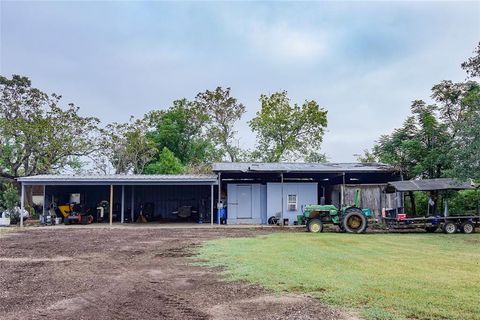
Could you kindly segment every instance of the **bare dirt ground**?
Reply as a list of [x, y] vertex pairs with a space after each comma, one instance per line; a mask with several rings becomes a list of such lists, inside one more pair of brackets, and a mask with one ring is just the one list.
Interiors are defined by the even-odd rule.
[[319, 301], [303, 295], [276, 295], [261, 287], [244, 283], [223, 281], [218, 269], [193, 266], [188, 256], [205, 240], [221, 237], [252, 236], [273, 231], [250, 229], [156, 229], [134, 228], [113, 229], [103, 228], [73, 228], [53, 229], [33, 229], [18, 233], [0, 234], [0, 319], [212, 319], [354, 319], [354, 317], [325, 305]]

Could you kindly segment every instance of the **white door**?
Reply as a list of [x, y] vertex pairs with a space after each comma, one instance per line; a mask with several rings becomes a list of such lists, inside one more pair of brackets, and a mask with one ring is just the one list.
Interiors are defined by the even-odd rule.
[[237, 188], [237, 204], [238, 202], [237, 211], [237, 218], [240, 219], [251, 219], [252, 217], [252, 198], [251, 200], [252, 193], [252, 189], [251, 185], [238, 185]]

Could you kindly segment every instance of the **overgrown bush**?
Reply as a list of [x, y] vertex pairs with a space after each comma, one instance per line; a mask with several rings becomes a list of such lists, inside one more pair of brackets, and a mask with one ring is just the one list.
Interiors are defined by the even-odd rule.
[[18, 207], [19, 200], [19, 196], [17, 188], [11, 183], [4, 183], [0, 190], [0, 212], [7, 211], [12, 211], [17, 205]]

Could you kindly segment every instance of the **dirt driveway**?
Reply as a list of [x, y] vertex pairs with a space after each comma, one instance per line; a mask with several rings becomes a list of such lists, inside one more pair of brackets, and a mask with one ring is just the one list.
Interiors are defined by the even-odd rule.
[[277, 296], [260, 287], [236, 282], [223, 282], [218, 270], [193, 266], [187, 256], [205, 240], [220, 237], [251, 236], [272, 231], [249, 229], [163, 229], [127, 228], [118, 229], [92, 228], [53, 229], [32, 229], [25, 232], [0, 235], [0, 319], [222, 319], [353, 319], [348, 315], [323, 305], [319, 301], [303, 296], [288, 295]]

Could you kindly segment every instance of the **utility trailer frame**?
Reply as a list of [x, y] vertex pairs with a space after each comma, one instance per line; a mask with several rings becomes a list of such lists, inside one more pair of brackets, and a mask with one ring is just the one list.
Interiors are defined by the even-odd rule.
[[[440, 228], [444, 233], [451, 234], [460, 231], [467, 234], [475, 232], [475, 228], [480, 227], [480, 209], [477, 203], [477, 214], [465, 215], [450, 215], [448, 209], [448, 204], [445, 200], [445, 208], [443, 216], [438, 214], [419, 217], [409, 217], [404, 212], [400, 213], [398, 206], [394, 209], [383, 209], [382, 214], [381, 223], [385, 226], [387, 230], [396, 230], [422, 228], [429, 232], [434, 232]], [[389, 182], [384, 193], [390, 193], [394, 192], [399, 193], [409, 192], [412, 198], [414, 191], [433, 192], [452, 190], [458, 191], [461, 190], [476, 189], [478, 195], [479, 186], [475, 187], [473, 183], [463, 182], [457, 180], [443, 178], [445, 179], [431, 179], [403, 181]], [[430, 212], [430, 203], [429, 208], [428, 212]]]
[[[441, 216], [419, 217], [398, 219], [397, 218], [383, 217], [382, 219], [384, 224], [388, 230], [398, 230], [405, 229], [422, 228], [429, 232], [433, 232], [440, 228], [442, 230], [447, 233], [452, 233], [459, 231], [466, 233], [472, 233], [475, 229], [480, 227], [480, 215], [464, 215], [460, 216], [449, 216], [445, 217]], [[455, 225], [455, 231], [450, 232], [452, 229], [445, 230], [445, 226], [449, 227], [450, 223]], [[465, 232], [465, 226], [468, 224], [472, 226], [473, 230]]]

